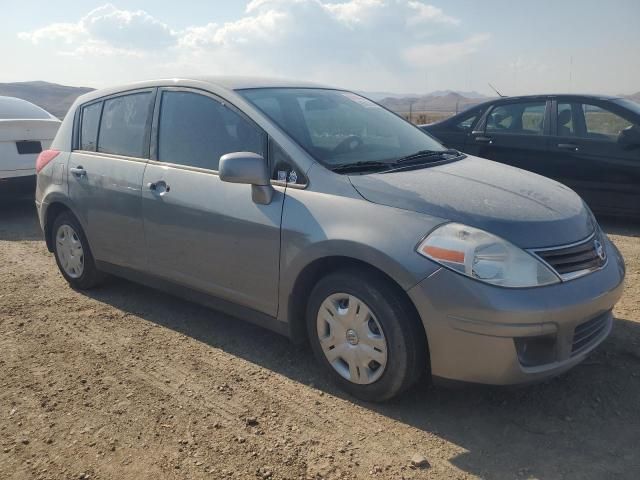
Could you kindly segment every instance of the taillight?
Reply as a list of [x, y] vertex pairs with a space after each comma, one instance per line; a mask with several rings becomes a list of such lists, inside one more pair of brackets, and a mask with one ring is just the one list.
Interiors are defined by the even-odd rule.
[[36, 163], [35, 169], [37, 174], [50, 162], [57, 156], [61, 153], [57, 150], [48, 149], [50, 150], [45, 150], [40, 153], [37, 158]]

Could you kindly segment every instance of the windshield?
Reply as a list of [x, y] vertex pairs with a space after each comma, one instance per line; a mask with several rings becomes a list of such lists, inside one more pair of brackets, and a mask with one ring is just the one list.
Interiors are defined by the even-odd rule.
[[329, 168], [363, 162], [390, 162], [423, 151], [445, 151], [444, 147], [421, 130], [366, 98], [350, 92], [324, 89], [288, 88], [264, 88], [237, 91], [278, 125], [316, 159]]

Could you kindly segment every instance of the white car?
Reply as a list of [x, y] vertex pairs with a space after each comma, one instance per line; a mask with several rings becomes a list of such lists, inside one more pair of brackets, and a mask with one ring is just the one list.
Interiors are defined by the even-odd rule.
[[17, 98], [0, 96], [0, 197], [7, 198], [14, 198], [34, 195], [36, 182], [35, 165], [38, 154], [49, 147], [60, 125], [60, 120], [43, 109], [27, 101]]

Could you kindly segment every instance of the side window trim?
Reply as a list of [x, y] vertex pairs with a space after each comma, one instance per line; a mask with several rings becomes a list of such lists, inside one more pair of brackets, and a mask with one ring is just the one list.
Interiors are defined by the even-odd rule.
[[[98, 151], [98, 147], [102, 122], [102, 117], [104, 112], [104, 108], [105, 102], [101, 100], [100, 105], [100, 109], [99, 107], [100, 112], [98, 118], [98, 123], [96, 131], [95, 147], [93, 151], [97, 153]], [[84, 106], [83, 108], [83, 116], [84, 114]], [[80, 133], [80, 135], [82, 131], [81, 129]], [[82, 141], [82, 139], [79, 140]]]
[[545, 102], [545, 110], [543, 116], [543, 127], [542, 136], [547, 137], [551, 136], [552, 118], [552, 113], [551, 115], [552, 107], [552, 100], [548, 97]]
[[[76, 110], [74, 120], [74, 131], [72, 141], [72, 151], [81, 150], [81, 138], [82, 119], [85, 107], [101, 103], [100, 113], [98, 121], [98, 125], [95, 150], [90, 152], [103, 155], [112, 155], [98, 151], [99, 136], [102, 123], [102, 118], [104, 110], [104, 103], [108, 100], [129, 95], [149, 92], [152, 96], [144, 133], [145, 137], [145, 143], [143, 149], [143, 157], [129, 157], [145, 160], [149, 159], [149, 148], [153, 110], [158, 87], [147, 87], [140, 89], [125, 90], [91, 100], [79, 106]], [[124, 155], [116, 155], [121, 156], [127, 157]]]
[[558, 110], [558, 106], [560, 103], [564, 103], [561, 98], [557, 98], [550, 99], [550, 110], [549, 135], [556, 137], [558, 136], [558, 126], [557, 122]]
[[158, 94], [158, 88], [154, 88], [152, 92], [152, 96], [151, 100], [149, 104], [149, 110], [147, 116], [147, 120], [144, 133], [145, 137], [145, 140], [143, 152], [147, 160], [151, 158], [150, 154], [151, 146], [152, 123], [155, 110], [155, 104], [157, 100]]
[[269, 135], [257, 123], [247, 116], [244, 112], [222, 97], [205, 90], [189, 87], [158, 87], [153, 105], [153, 112], [149, 138], [150, 142], [149, 155], [150, 160], [165, 165], [169, 165], [173, 168], [178, 168], [188, 170], [193, 170], [218, 175], [218, 170], [209, 169], [161, 161], [158, 157], [159, 137], [159, 126], [162, 102], [162, 97], [165, 92], [187, 92], [208, 97], [221, 104], [229, 108], [248, 122], [263, 134], [264, 140], [263, 150], [265, 153], [265, 160], [270, 167], [269, 150]]

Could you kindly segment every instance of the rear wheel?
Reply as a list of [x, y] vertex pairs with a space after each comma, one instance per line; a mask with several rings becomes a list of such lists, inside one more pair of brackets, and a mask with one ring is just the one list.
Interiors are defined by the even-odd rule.
[[414, 384], [426, 368], [426, 341], [422, 327], [407, 299], [398, 288], [381, 275], [371, 272], [348, 270], [330, 274], [319, 282], [311, 293], [307, 314], [307, 329], [312, 347], [317, 358], [327, 369], [338, 384], [352, 395], [367, 401], [383, 401], [394, 397]]
[[82, 228], [76, 218], [69, 212], [62, 212], [54, 221], [52, 230], [54, 255], [58, 266], [63, 276], [73, 288], [82, 289], [90, 289], [100, 284], [104, 278], [104, 274], [98, 270]]

